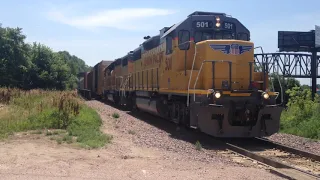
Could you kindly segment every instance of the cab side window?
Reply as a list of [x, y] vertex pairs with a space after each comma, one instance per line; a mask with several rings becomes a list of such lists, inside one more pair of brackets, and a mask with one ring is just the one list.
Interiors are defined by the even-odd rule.
[[178, 34], [178, 43], [180, 50], [188, 50], [189, 48], [189, 44], [191, 44], [186, 42], [190, 41], [190, 35], [189, 31], [185, 30], [180, 30]]
[[195, 32], [194, 39], [195, 43], [200, 42], [202, 39], [202, 32]]
[[166, 37], [166, 54], [171, 54], [172, 52], [172, 36], [170, 35]]
[[237, 35], [238, 37], [237, 38], [238, 40], [249, 41], [249, 38], [247, 33], [238, 33]]

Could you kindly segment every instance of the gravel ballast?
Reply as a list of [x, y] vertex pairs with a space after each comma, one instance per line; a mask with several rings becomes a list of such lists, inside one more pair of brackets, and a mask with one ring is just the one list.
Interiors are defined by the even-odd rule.
[[[151, 149], [161, 153], [161, 161], [170, 161], [163, 164], [164, 170], [158, 170], [163, 171], [162, 177], [168, 175], [168, 169], [181, 169], [190, 168], [190, 173], [195, 172], [201, 169], [207, 169], [206, 171], [195, 175], [194, 179], [214, 179], [218, 177], [211, 174], [219, 174], [224, 171], [223, 175], [219, 178], [226, 179], [251, 179], [255, 180], [262, 179], [283, 179], [268, 172], [266, 167], [257, 162], [238, 155], [210, 142], [210, 138], [204, 137], [198, 133], [182, 128], [178, 128], [175, 124], [145, 113], [134, 113], [123, 111], [118, 108], [108, 105], [98, 101], [86, 101], [87, 105], [97, 110], [103, 120], [104, 124], [105, 133], [111, 133], [114, 137], [114, 141], [108, 150], [116, 151], [123, 154], [120, 156], [124, 159], [136, 159], [135, 155], [132, 155], [132, 149], [134, 145], [145, 150], [141, 151], [134, 148], [134, 153], [138, 152], [141, 154], [150, 154]], [[195, 143], [199, 141], [202, 147], [200, 151], [196, 149]], [[186, 179], [187, 176], [181, 174], [173, 179]], [[114, 119], [113, 115], [115, 113], [120, 116]], [[156, 164], [160, 163], [159, 159]], [[170, 168], [169, 164], [173, 165]]]
[[280, 133], [276, 133], [276, 134], [271, 135], [268, 139], [285, 145], [298, 149], [313, 153], [319, 155], [320, 155], [320, 140], [314, 140], [306, 138], [293, 135], [289, 134]]
[[120, 117], [118, 118], [114, 118], [114, 127], [120, 131], [125, 135], [128, 135], [128, 138], [131, 138], [134, 143], [140, 146], [144, 146], [148, 148], [156, 148], [162, 150], [179, 153], [179, 154], [183, 155], [175, 158], [177, 159], [181, 158], [189, 160], [196, 160], [210, 162], [235, 164], [230, 160], [224, 158], [217, 153], [219, 147], [211, 147], [214, 148], [210, 150], [201, 148], [201, 151], [196, 150], [195, 142], [198, 140], [197, 137], [192, 137], [192, 133], [187, 131], [183, 128], [178, 128], [172, 123], [162, 119], [143, 113], [139, 113], [138, 112], [138, 117], [134, 117], [137, 113], [131, 114], [131, 112], [122, 111], [111, 106], [102, 103], [97, 101], [91, 101], [86, 103], [94, 109], [98, 109], [102, 117], [106, 116], [112, 118], [113, 113], [118, 113]]

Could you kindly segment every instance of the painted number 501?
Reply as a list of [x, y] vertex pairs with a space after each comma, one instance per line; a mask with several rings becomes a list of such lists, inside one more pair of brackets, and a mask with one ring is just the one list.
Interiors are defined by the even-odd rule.
[[199, 29], [201, 26], [201, 28], [205, 27], [209, 27], [209, 23], [207, 22], [197, 22], [196, 25]]
[[225, 23], [225, 25], [224, 23], [225, 29], [233, 29], [233, 24], [229, 23]]

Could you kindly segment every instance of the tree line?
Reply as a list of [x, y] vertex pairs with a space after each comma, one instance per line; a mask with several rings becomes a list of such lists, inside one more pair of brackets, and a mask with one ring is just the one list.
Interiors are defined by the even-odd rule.
[[63, 51], [55, 52], [46, 45], [34, 42], [30, 43], [25, 43], [26, 36], [20, 27], [14, 28], [8, 27], [4, 27], [0, 23], [0, 87], [14, 87], [24, 89], [32, 89], [36, 88], [47, 89], [53, 89], [60, 90], [73, 89], [77, 87], [77, 74], [80, 72], [87, 71], [91, 68], [86, 65], [83, 60], [71, 54], [67, 51]]

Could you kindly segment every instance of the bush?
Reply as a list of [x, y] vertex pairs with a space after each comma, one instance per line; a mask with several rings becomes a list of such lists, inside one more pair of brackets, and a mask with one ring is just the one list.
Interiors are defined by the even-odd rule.
[[[24, 91], [17, 89], [0, 89], [0, 104], [4, 104], [0, 113], [0, 138], [6, 137], [14, 132], [30, 130], [49, 129], [66, 129], [70, 136], [77, 136], [77, 142], [84, 146], [93, 147], [93, 148], [100, 147], [111, 140], [111, 136], [103, 134], [99, 129], [102, 123], [99, 115], [92, 109], [86, 106], [81, 99], [80, 99], [75, 91], [50, 91], [38, 90]], [[65, 137], [65, 141], [69, 143], [72, 142], [71, 137]]]
[[200, 151], [202, 148], [202, 146], [200, 142], [198, 141], [196, 141], [195, 146], [196, 150]]
[[320, 139], [320, 111], [319, 98], [317, 94], [314, 102], [311, 97], [312, 93], [309, 89], [302, 89], [299, 87], [293, 87], [292, 89], [287, 91], [290, 97], [289, 101], [287, 105], [287, 110], [284, 111], [281, 116], [281, 124], [280, 129], [282, 132], [296, 135], [309, 138], [316, 139]]
[[120, 117], [121, 116], [117, 113], [113, 113], [112, 116], [112, 117], [116, 119]]

